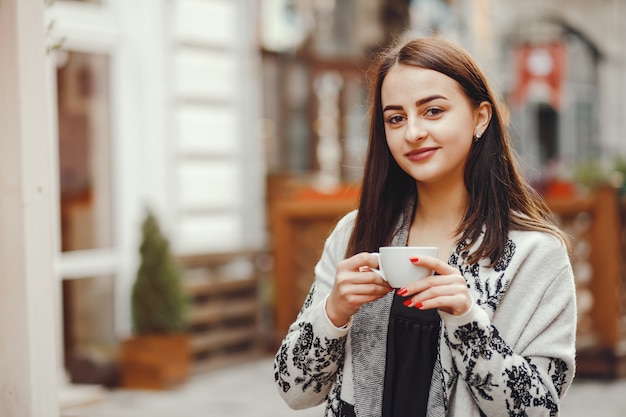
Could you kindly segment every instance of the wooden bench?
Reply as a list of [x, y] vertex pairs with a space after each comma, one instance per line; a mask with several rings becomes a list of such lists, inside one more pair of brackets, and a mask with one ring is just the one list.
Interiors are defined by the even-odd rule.
[[262, 311], [260, 289], [260, 274], [256, 264], [256, 258], [261, 254], [254, 252], [187, 256], [179, 258], [179, 262], [183, 266], [185, 287], [191, 301], [188, 313], [193, 361], [193, 372], [201, 372], [233, 364], [260, 356], [264, 350], [261, 315]]

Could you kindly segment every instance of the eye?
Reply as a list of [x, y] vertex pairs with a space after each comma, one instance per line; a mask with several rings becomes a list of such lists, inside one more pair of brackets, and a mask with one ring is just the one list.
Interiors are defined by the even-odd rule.
[[390, 124], [393, 125], [401, 123], [405, 120], [404, 116], [398, 115], [393, 115], [389, 117], [388, 117], [386, 121]]
[[429, 117], [434, 117], [439, 115], [443, 113], [444, 111], [443, 109], [436, 107], [431, 107], [426, 110], [425, 115]]

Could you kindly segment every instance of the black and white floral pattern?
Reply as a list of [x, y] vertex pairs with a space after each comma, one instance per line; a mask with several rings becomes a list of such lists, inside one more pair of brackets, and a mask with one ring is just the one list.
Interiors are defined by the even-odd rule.
[[502, 256], [499, 258], [494, 267], [495, 272], [500, 272], [505, 271], [508, 267], [515, 253], [516, 247], [515, 243], [510, 239], [508, 239]]
[[[498, 354], [502, 359], [515, 359], [514, 353], [501, 337], [496, 329], [492, 327], [487, 331], [481, 328], [474, 322], [459, 328], [453, 336], [461, 342], [456, 344], [449, 342], [450, 348], [458, 351], [463, 359], [464, 367], [462, 375], [475, 398], [490, 401], [494, 400], [491, 393], [500, 386], [495, 382], [495, 375], [490, 371], [481, 372], [476, 369], [479, 361], [484, 360], [491, 360], [494, 354]], [[550, 392], [540, 388], [545, 386], [537, 369], [527, 357], [525, 362], [521, 362], [505, 367], [501, 376], [506, 386], [509, 397], [505, 400], [508, 416], [527, 416], [526, 410], [531, 407], [544, 407], [550, 412], [550, 416], [558, 415], [558, 408]], [[563, 361], [558, 360], [552, 362], [549, 368], [552, 372], [551, 378], [559, 392], [566, 379], [567, 367]]]
[[563, 360], [557, 359], [552, 359], [548, 368], [548, 372], [550, 373], [552, 381], [560, 397], [562, 393], [563, 388], [567, 381], [567, 373], [569, 369], [567, 365]]
[[484, 308], [495, 312], [510, 283], [510, 278], [504, 273], [509, 265], [515, 253], [516, 247], [515, 243], [509, 238], [502, 256], [495, 262], [494, 271], [500, 273], [489, 279], [485, 279], [480, 273], [480, 266], [478, 263], [468, 264], [463, 261], [469, 256], [469, 251], [467, 248], [458, 255], [454, 253], [450, 259], [450, 264], [456, 266], [468, 282], [468, 286], [478, 293], [477, 303]]
[[[553, 396], [546, 387], [539, 371], [529, 358], [519, 358], [493, 325], [485, 327], [476, 321], [457, 327], [451, 338], [446, 338], [447, 345], [461, 359], [462, 367], [457, 369], [460, 364], [455, 361], [455, 367], [477, 401], [493, 401], [493, 392], [504, 389], [507, 394], [505, 403], [507, 415], [518, 417], [527, 416], [527, 410], [533, 407], [545, 408], [551, 416], [558, 415], [558, 406]], [[468, 282], [468, 286], [477, 296], [477, 304], [487, 311], [495, 312], [510, 284], [510, 278], [507, 269], [516, 253], [516, 244], [509, 239], [503, 254], [493, 267], [494, 272], [487, 278], [480, 274], [480, 266], [476, 264], [469, 265], [462, 262], [470, 253], [465, 251], [450, 258], [450, 264], [456, 266]], [[559, 359], [552, 359], [548, 368], [551, 381], [560, 397], [563, 387], [571, 377], [566, 363]], [[492, 367], [481, 367], [480, 362], [485, 363], [493, 360], [495, 354], [504, 365], [501, 375], [495, 375], [492, 371]], [[480, 415], [486, 415], [482, 409]]]
[[274, 363], [274, 373], [275, 380], [282, 391], [285, 392], [289, 391], [291, 387], [290, 383], [288, 382], [288, 378], [290, 375], [287, 362], [288, 358], [288, 351], [289, 347], [283, 344], [280, 348], [276, 356], [276, 359]]
[[302, 307], [300, 313], [301, 314], [310, 307], [313, 301], [315, 293], [316, 293], [316, 287], [315, 283], [314, 283], [306, 297]]
[[[311, 389], [318, 393], [327, 385], [333, 382], [336, 376], [336, 372], [327, 370], [332, 364], [341, 367], [344, 354], [346, 336], [338, 339], [319, 338], [314, 335], [312, 323], [302, 321], [298, 338], [291, 351], [291, 360], [294, 367], [300, 371], [294, 380], [296, 386], [301, 386], [302, 392]], [[288, 360], [289, 356], [288, 345], [283, 345], [277, 357], [275, 368], [275, 380], [285, 393], [293, 387], [287, 382], [290, 376]]]
[[326, 416], [341, 416], [340, 394], [341, 388], [343, 381], [343, 373], [341, 368], [339, 368], [337, 373], [337, 377], [328, 397], [325, 413]]

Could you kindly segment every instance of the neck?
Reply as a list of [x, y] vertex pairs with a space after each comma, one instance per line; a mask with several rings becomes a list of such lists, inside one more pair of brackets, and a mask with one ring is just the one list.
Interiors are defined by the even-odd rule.
[[451, 187], [431, 186], [427, 184], [417, 184], [418, 192], [418, 199], [415, 217], [415, 222], [426, 222], [426, 224], [436, 224], [450, 228], [452, 233], [458, 227], [464, 216], [468, 199], [468, 193], [463, 183], [459, 183]]

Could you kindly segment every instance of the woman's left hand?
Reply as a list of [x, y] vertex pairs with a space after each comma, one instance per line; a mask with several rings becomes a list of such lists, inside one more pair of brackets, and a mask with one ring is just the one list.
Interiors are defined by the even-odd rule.
[[468, 290], [467, 284], [464, 278], [457, 269], [438, 259], [428, 256], [424, 256], [412, 262], [416, 265], [429, 268], [440, 275], [432, 275], [417, 281], [397, 291], [400, 296], [407, 297], [405, 305], [422, 309], [431, 309], [436, 308], [450, 314], [458, 316], [468, 312], [472, 305], [473, 301]]

